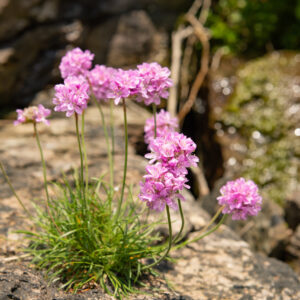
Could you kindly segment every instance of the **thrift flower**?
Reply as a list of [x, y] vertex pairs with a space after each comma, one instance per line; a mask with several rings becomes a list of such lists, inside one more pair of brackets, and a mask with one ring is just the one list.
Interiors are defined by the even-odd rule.
[[16, 111], [18, 115], [16, 121], [14, 121], [14, 125], [17, 125], [23, 123], [38, 123], [42, 122], [47, 125], [50, 125], [49, 120], [45, 119], [51, 114], [51, 109], [47, 109], [42, 105], [41, 104], [37, 106], [33, 106], [23, 109], [25, 110], [17, 109]]
[[136, 98], [139, 102], [143, 101], [147, 105], [153, 104], [160, 105], [160, 98], [168, 99], [169, 94], [168, 90], [172, 85], [172, 80], [169, 78], [170, 74], [170, 70], [166, 67], [162, 67], [157, 63], [144, 63], [137, 66], [139, 75], [141, 82], [138, 91], [137, 98]]
[[83, 51], [79, 48], [78, 47], [68, 52], [67, 52], [65, 56], [63, 57], [59, 66], [62, 78], [64, 79], [70, 76], [72, 76], [85, 75], [88, 70], [92, 67], [92, 61], [94, 57], [94, 53], [93, 55], [89, 50]]
[[109, 97], [108, 96], [111, 92], [112, 86], [112, 82], [114, 77], [117, 72], [117, 70], [113, 68], [107, 67], [103, 65], [96, 65], [92, 70], [88, 72], [87, 76], [93, 92], [97, 100], [100, 100], [107, 101]]
[[161, 162], [163, 166], [167, 167], [175, 173], [178, 174], [180, 173], [187, 174], [186, 168], [193, 166], [196, 166], [199, 160], [198, 157], [192, 154], [196, 149], [196, 145], [191, 139], [180, 133], [171, 131], [165, 135], [152, 140], [149, 145], [149, 148], [151, 152], [145, 155], [146, 158], [150, 159], [150, 165], [156, 161]]
[[177, 209], [176, 199], [185, 200], [184, 198], [180, 193], [184, 188], [188, 188], [186, 174], [187, 176], [187, 167], [194, 165], [198, 162], [198, 158], [191, 153], [196, 149], [195, 143], [189, 138], [179, 133], [170, 131], [163, 136], [151, 140], [149, 145], [151, 153], [145, 155], [146, 158], [150, 159], [150, 163], [146, 168], [147, 173], [144, 177], [144, 182], [140, 182], [141, 191], [139, 197], [142, 201], [146, 202], [148, 207], [158, 211], [162, 211], [166, 205], [174, 209]]
[[55, 111], [59, 111], [66, 112], [66, 116], [69, 117], [75, 112], [78, 114], [82, 114], [82, 111], [87, 108], [87, 104], [89, 99], [89, 85], [83, 76], [76, 77], [72, 76], [65, 79], [64, 84], [59, 84], [55, 86], [55, 96], [52, 102], [56, 105], [54, 108]]
[[135, 96], [139, 87], [140, 81], [139, 75], [137, 71], [135, 70], [125, 70], [119, 69], [115, 72], [111, 82], [111, 89], [107, 94], [108, 98], [114, 99], [115, 104], [118, 105], [122, 99], [129, 98], [127, 97]]
[[239, 178], [234, 181], [230, 181], [225, 184], [220, 190], [221, 194], [217, 199], [220, 205], [224, 205], [225, 207], [222, 212], [225, 214], [232, 214], [232, 220], [238, 220], [242, 219], [245, 220], [249, 216], [256, 216], [261, 209], [262, 199], [258, 192], [258, 188], [256, 184], [251, 180], [246, 181], [244, 178]]
[[[156, 135], [157, 137], [161, 137], [166, 136], [168, 132], [175, 131], [178, 126], [178, 119], [176, 118], [171, 117], [170, 113], [164, 110], [161, 110], [156, 116]], [[154, 116], [152, 116], [152, 117], [146, 120], [146, 123], [144, 128], [145, 136], [145, 141], [148, 145], [154, 138], [154, 133], [155, 127], [154, 120]]]
[[146, 202], [148, 207], [157, 211], [163, 211], [166, 205], [176, 210], [177, 206], [176, 199], [185, 200], [183, 196], [178, 192], [185, 188], [190, 188], [186, 184], [187, 180], [184, 175], [176, 176], [160, 163], [155, 163], [157, 164], [147, 166], [146, 169], [147, 174], [144, 176], [145, 182], [140, 182], [141, 191], [139, 197], [142, 201]]

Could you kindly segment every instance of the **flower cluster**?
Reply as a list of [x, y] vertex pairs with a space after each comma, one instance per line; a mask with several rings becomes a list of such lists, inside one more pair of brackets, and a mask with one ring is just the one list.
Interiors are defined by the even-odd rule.
[[94, 57], [94, 53], [93, 55], [89, 50], [83, 51], [79, 48], [78, 47], [68, 52], [67, 52], [65, 56], [63, 57], [59, 66], [62, 78], [64, 79], [70, 76], [72, 76], [85, 75], [88, 70], [92, 67], [92, 61]]
[[140, 79], [136, 70], [125, 70], [119, 69], [114, 73], [114, 77], [112, 78], [110, 91], [108, 91], [107, 96], [109, 98], [114, 99], [115, 104], [117, 105], [123, 99], [130, 97], [134, 97], [138, 92], [140, 84]]
[[[174, 132], [178, 127], [178, 119], [176, 118], [171, 117], [170, 113], [164, 110], [161, 110], [156, 116], [156, 137], [161, 137], [165, 136], [168, 132]], [[144, 138], [146, 143], [149, 144], [153, 139], [155, 135], [154, 133], [155, 127], [154, 117], [152, 117], [148, 119], [147, 118], [144, 129], [145, 134]]]
[[92, 89], [92, 91], [97, 100], [100, 101], [100, 100], [107, 101], [109, 97], [108, 96], [111, 92], [112, 89], [111, 84], [117, 70], [113, 68], [107, 67], [103, 65], [96, 65], [94, 68], [87, 73], [87, 76]]
[[226, 214], [232, 214], [232, 220], [238, 220], [242, 219], [245, 220], [249, 216], [256, 216], [261, 209], [262, 199], [258, 192], [258, 188], [256, 184], [251, 180], [246, 181], [244, 178], [240, 178], [233, 181], [229, 181], [220, 189], [221, 195], [217, 198], [219, 205], [224, 206], [223, 213]]
[[[103, 100], [113, 99], [116, 105], [123, 99], [130, 97], [140, 102], [143, 101], [147, 105], [154, 104], [160, 104], [160, 98], [168, 98], [168, 89], [172, 84], [170, 77], [170, 71], [167, 67], [162, 67], [157, 63], [144, 63], [140, 65], [134, 70], [127, 70], [110, 68], [103, 65], [97, 65], [91, 70], [94, 55], [89, 50], [83, 51], [79, 48], [75, 48], [67, 53], [62, 59], [59, 67], [63, 79], [65, 80], [64, 85], [58, 85], [55, 87], [56, 93], [53, 101], [56, 106], [54, 110], [67, 112], [67, 116], [71, 116], [74, 112], [82, 114], [82, 110], [86, 108], [86, 85], [83, 80], [83, 78], [86, 80], [92, 93], [98, 101]], [[85, 87], [81, 88], [75, 88], [70, 82], [75, 81], [74, 77], [81, 77], [76, 81], [81, 81]], [[67, 79], [72, 76], [72, 81]], [[79, 95], [81, 91], [83, 94]]]
[[199, 160], [196, 156], [192, 154], [196, 150], [196, 145], [191, 139], [180, 133], [171, 131], [165, 135], [152, 140], [149, 146], [151, 152], [145, 155], [146, 158], [150, 159], [150, 165], [156, 161], [160, 161], [162, 165], [167, 167], [171, 171], [175, 174], [187, 174], [187, 168], [191, 166], [196, 166]]
[[162, 67], [157, 63], [144, 63], [137, 66], [139, 76], [141, 80], [137, 95], [137, 101], [143, 101], [147, 105], [154, 103], [159, 106], [161, 98], [167, 99], [169, 95], [168, 89], [172, 86], [172, 80], [169, 78], [170, 74], [170, 70], [166, 67]]
[[16, 111], [18, 115], [17, 114], [17, 119], [18, 120], [14, 121], [14, 125], [18, 125], [22, 123], [38, 123], [42, 122], [47, 125], [50, 125], [49, 120], [45, 119], [51, 114], [51, 109], [47, 109], [42, 105], [41, 104], [37, 106], [33, 106], [23, 109], [25, 110], [17, 109]]
[[141, 183], [141, 192], [139, 197], [142, 201], [146, 202], [148, 207], [157, 211], [163, 211], [166, 205], [176, 210], [177, 208], [177, 204], [174, 200], [179, 199], [184, 200], [183, 196], [179, 193], [184, 187], [188, 188], [188, 185], [186, 185], [187, 180], [185, 176], [176, 176], [160, 163], [159, 162], [153, 165], [148, 165], [146, 168], [147, 173], [144, 177], [146, 181]]
[[[168, 98], [168, 89], [172, 84], [170, 77], [170, 71], [167, 67], [162, 67], [157, 63], [144, 63], [137, 66], [137, 70], [127, 70], [108, 68], [104, 66], [96, 66], [90, 73], [89, 77], [94, 92], [97, 98], [101, 98], [96, 95], [98, 89], [102, 92], [100, 96], [104, 99], [114, 99], [116, 105], [123, 99], [130, 97], [134, 98], [139, 102], [143, 101], [147, 105], [154, 103], [158, 105], [161, 98]], [[101, 80], [97, 82], [97, 78], [103, 78], [103, 75], [106, 76], [106, 80]]]
[[165, 135], [152, 140], [151, 141], [149, 146], [151, 153], [146, 154], [146, 158], [150, 159], [150, 164], [146, 169], [147, 173], [144, 177], [145, 181], [140, 183], [141, 191], [139, 196], [142, 201], [146, 202], [148, 207], [161, 212], [165, 207], [166, 204], [175, 210], [177, 207], [176, 199], [184, 200], [184, 197], [180, 193], [184, 188], [188, 188], [186, 175], [188, 167], [196, 165], [199, 159], [191, 153], [196, 149], [195, 143], [184, 135], [179, 133], [170, 131]]
[[52, 102], [56, 105], [54, 108], [55, 111], [59, 111], [66, 112], [66, 116], [69, 117], [75, 112], [78, 114], [82, 114], [82, 110], [86, 109], [89, 97], [89, 86], [86, 80], [83, 76], [72, 76], [65, 79], [64, 84], [59, 84], [55, 86], [55, 96]]

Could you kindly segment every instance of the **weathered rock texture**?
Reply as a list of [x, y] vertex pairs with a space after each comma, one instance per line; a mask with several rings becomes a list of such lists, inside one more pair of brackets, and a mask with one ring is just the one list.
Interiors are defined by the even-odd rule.
[[166, 5], [165, 1], [135, 0], [79, 0], [75, 1], [67, 0], [0, 0], [0, 78], [1, 82], [0, 91], [0, 108], [22, 106], [28, 105], [38, 91], [43, 90], [47, 85], [59, 81], [57, 66], [61, 57], [67, 49], [77, 46], [88, 48], [96, 54], [95, 63], [106, 64], [119, 67], [135, 65], [144, 61], [157, 61], [166, 65], [168, 57], [169, 34], [173, 27], [177, 17], [188, 8], [192, 1], [176, 1], [172, 4]]
[[[131, 297], [131, 299], [231, 299], [300, 299], [300, 282], [295, 273], [286, 265], [278, 261], [253, 253], [247, 243], [243, 241], [226, 226], [221, 226], [219, 231], [208, 237], [183, 249], [173, 251], [172, 255], [177, 261], [173, 263], [162, 263], [159, 267], [160, 277], [146, 282], [147, 286], [143, 291], [149, 293]], [[41, 272], [33, 271], [27, 261], [16, 262], [8, 261], [15, 255], [20, 255], [19, 246], [25, 244], [21, 236], [14, 233], [14, 229], [27, 228], [31, 225], [24, 219], [21, 209], [9, 190], [1, 174], [0, 179], [0, 291], [0, 299], [42, 300], [67, 299], [112, 299], [98, 290], [92, 290], [79, 295], [67, 295], [53, 286], [47, 286]], [[1, 158], [14, 185], [30, 210], [30, 199], [41, 202], [42, 190], [42, 174], [39, 157], [32, 133], [31, 124], [14, 127], [11, 122], [1, 120], [0, 125], [0, 148]], [[67, 173], [71, 173], [73, 167], [78, 166], [79, 161], [77, 151], [73, 119], [54, 118], [50, 127], [39, 126], [50, 178], [54, 180], [58, 179], [62, 170]], [[88, 152], [90, 172], [92, 176], [99, 174], [107, 169], [107, 160], [104, 141], [97, 110], [92, 107], [87, 110], [86, 141]], [[190, 237], [195, 236], [209, 218], [206, 214], [190, 195], [183, 206], [186, 211], [187, 228], [186, 235]], [[116, 175], [120, 178], [122, 174], [120, 170], [123, 164], [122, 109], [117, 107], [115, 113], [116, 127]], [[128, 116], [131, 140], [135, 140], [134, 135], [142, 129], [147, 113], [132, 103], [128, 103], [129, 109]], [[137, 184], [143, 173], [146, 162], [142, 157], [135, 155], [134, 149], [130, 145], [128, 181]], [[178, 222], [179, 216], [172, 213], [172, 218]], [[109, 115], [109, 110], [105, 108], [105, 114]]]

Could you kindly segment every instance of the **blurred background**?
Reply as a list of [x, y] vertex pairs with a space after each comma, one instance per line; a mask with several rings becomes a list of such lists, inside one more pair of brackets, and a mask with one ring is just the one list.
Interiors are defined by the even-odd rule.
[[[168, 107], [173, 114], [179, 113], [183, 132], [194, 139], [198, 146], [197, 153], [203, 163], [198, 172], [191, 174], [193, 185], [192, 192], [208, 212], [213, 213], [216, 207], [215, 198], [221, 185], [227, 180], [242, 176], [253, 179], [260, 187], [264, 198], [263, 212], [255, 220], [245, 223], [237, 222], [230, 224], [255, 250], [288, 262], [300, 273], [300, 116], [300, 0], [205, 0], [201, 1], [181, 0], [31, 0], [0, 0], [0, 119], [15, 119], [14, 109], [41, 102], [50, 108], [54, 84], [61, 82], [58, 66], [61, 58], [67, 50], [77, 46], [95, 53], [95, 63], [116, 67], [133, 68], [139, 63], [156, 61], [171, 68], [175, 86], [171, 92], [169, 103], [163, 103], [161, 107]], [[146, 151], [141, 136], [135, 139], [136, 151], [141, 155]], [[188, 110], [184, 103], [190, 103]]]

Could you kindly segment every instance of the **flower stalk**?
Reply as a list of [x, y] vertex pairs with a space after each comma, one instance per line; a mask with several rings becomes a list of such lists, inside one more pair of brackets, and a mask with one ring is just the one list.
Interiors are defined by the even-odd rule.
[[166, 258], [170, 251], [172, 247], [172, 224], [171, 220], [170, 211], [168, 206], [166, 206], [166, 210], [168, 222], [169, 235], [169, 239], [168, 246], [163, 256], [161, 256], [158, 260], [153, 263], [149, 265], [145, 265], [142, 269], [142, 270], [146, 270], [147, 269], [152, 268], [157, 265], [163, 260]]
[[127, 171], [128, 153], [128, 131], [127, 116], [125, 99], [123, 97], [122, 102], [123, 107], [124, 125], [124, 136], [125, 140], [124, 159], [124, 164], [123, 175], [122, 184], [121, 193], [118, 204], [116, 216], [119, 217], [123, 201], [125, 188], [126, 182]]
[[48, 188], [47, 176], [46, 165], [40, 140], [36, 122], [33, 122], [34, 132], [36, 139], [38, 147], [40, 154], [42, 165], [43, 173], [44, 187], [46, 195], [46, 207], [52, 222], [55, 226], [58, 232], [61, 233], [60, 229], [59, 228], [56, 223], [51, 210], [50, 207], [50, 200]]
[[3, 175], [6, 181], [9, 186], [11, 191], [14, 195], [17, 200], [23, 209], [30, 219], [32, 219], [32, 215], [27, 208], [26, 208], [21, 199], [18, 195], [11, 182], [7, 174], [1, 161], [0, 162], [0, 168]]
[[85, 194], [84, 187], [84, 161], [82, 149], [80, 132], [79, 131], [79, 120], [78, 115], [79, 114], [75, 113], [75, 121], [76, 133], [78, 145], [80, 157], [80, 182], [82, 198], [84, 199], [84, 207], [86, 208]]

